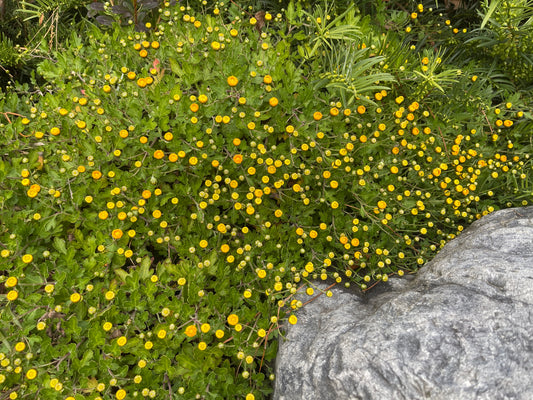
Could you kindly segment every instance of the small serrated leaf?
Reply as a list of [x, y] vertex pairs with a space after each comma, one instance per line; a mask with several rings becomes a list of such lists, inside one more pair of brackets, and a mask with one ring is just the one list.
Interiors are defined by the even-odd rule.
[[57, 237], [55, 237], [53, 243], [53, 247], [58, 251], [63, 254], [65, 254], [67, 253], [66, 244], [65, 240], [61, 238]]

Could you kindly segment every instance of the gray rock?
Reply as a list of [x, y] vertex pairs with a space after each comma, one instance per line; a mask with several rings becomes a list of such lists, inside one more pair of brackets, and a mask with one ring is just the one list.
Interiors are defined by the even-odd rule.
[[481, 219], [444, 247], [434, 259], [421, 269], [414, 279], [391, 279], [389, 284], [363, 295], [333, 287], [333, 298], [322, 296], [299, 310], [297, 324], [288, 328], [285, 340], [281, 339], [276, 364], [275, 400], [423, 399], [533, 399], [533, 207], [497, 211]]

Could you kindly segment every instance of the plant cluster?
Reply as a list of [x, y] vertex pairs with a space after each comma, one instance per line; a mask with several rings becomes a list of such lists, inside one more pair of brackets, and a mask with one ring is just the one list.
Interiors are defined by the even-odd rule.
[[3, 146], [0, 155], [0, 388], [5, 398], [92, 399], [167, 398], [171, 399], [268, 398], [277, 346], [285, 325], [297, 323], [296, 311], [317, 296], [333, 293], [316, 289], [317, 280], [367, 290], [395, 275], [412, 274], [474, 220], [502, 207], [527, 205], [531, 197], [531, 103], [525, 95], [497, 90], [490, 78], [448, 63], [445, 53], [411, 38], [419, 18], [429, 11], [417, 3], [410, 11], [395, 11], [384, 31], [350, 6], [336, 16], [327, 8], [306, 9], [292, 3], [281, 13], [250, 14], [232, 3], [219, 3], [201, 13], [182, 5], [162, 4], [155, 23], [146, 22], [141, 33], [132, 24], [102, 31], [95, 27], [87, 31], [87, 41], [72, 34], [68, 48], [37, 67], [48, 85], [33, 93], [20, 86], [12, 93], [0, 94], [0, 127]]
[[0, 3], [0, 88], [9, 87], [16, 81], [36, 82], [34, 71], [38, 62], [47, 57], [51, 50], [59, 50], [62, 46], [71, 29], [79, 29], [83, 26], [84, 6], [77, 1], [69, 0], [38, 0], [34, 1], [14, 0], [5, 0]]

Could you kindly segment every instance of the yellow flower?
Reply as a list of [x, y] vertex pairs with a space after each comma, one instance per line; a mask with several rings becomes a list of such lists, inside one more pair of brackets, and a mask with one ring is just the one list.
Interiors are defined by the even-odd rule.
[[195, 325], [189, 325], [185, 330], [185, 335], [191, 338], [195, 336], [197, 333], [197, 329]]
[[160, 329], [157, 334], [158, 338], [163, 339], [166, 337], [167, 333], [165, 329]]
[[224, 331], [219, 329], [215, 332], [215, 336], [219, 339], [223, 338], [224, 334]]
[[149, 350], [152, 349], [153, 345], [153, 342], [149, 341], [147, 341], [144, 345], [145, 349]]
[[297, 317], [295, 315], [291, 315], [288, 319], [289, 323], [293, 325], [295, 325], [297, 322]]
[[233, 76], [229, 76], [227, 79], [227, 82], [229, 86], [233, 87], [237, 85], [239, 81], [237, 77]]
[[82, 297], [79, 293], [75, 293], [71, 294], [70, 298], [71, 302], [76, 303], [80, 301]]
[[239, 323], [239, 317], [235, 314], [230, 314], [227, 318], [227, 320], [228, 324], [233, 326]]
[[29, 380], [33, 380], [37, 375], [37, 371], [36, 370], [32, 368], [33, 369], [29, 369], [26, 374], [26, 378]]
[[115, 395], [118, 400], [121, 400], [125, 398], [127, 393], [126, 392], [124, 389], [119, 389], [116, 393]]
[[314, 120], [318, 121], [322, 119], [322, 113], [318, 111], [316, 111], [313, 115]]
[[16, 342], [15, 349], [17, 352], [21, 352], [25, 350], [26, 346], [27, 345], [23, 342], [18, 342], [17, 344]]
[[122, 336], [118, 338], [117, 341], [118, 346], [122, 347], [123, 346], [127, 343], [127, 338], [124, 336]]
[[106, 300], [110, 301], [110, 300], [114, 299], [115, 295], [116, 294], [112, 291], [110, 290], [106, 292], [105, 295]]
[[204, 333], [206, 333], [210, 331], [211, 327], [209, 323], [205, 323], [201, 325], [200, 330]]
[[26, 254], [22, 256], [22, 261], [27, 264], [32, 262], [33, 260], [33, 256], [30, 254]]
[[10, 288], [16, 286], [18, 282], [18, 279], [15, 277], [10, 277], [6, 280], [5, 285], [6, 287]]
[[207, 348], [207, 344], [206, 343], [202, 341], [203, 342], [199, 342], [198, 347], [199, 350], [202, 351], [203, 351]]

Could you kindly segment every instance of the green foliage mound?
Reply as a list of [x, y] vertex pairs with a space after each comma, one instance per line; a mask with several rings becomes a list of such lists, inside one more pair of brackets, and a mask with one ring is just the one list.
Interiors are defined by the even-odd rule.
[[210, 13], [191, 15], [185, 6], [161, 8], [158, 24], [141, 33], [130, 27], [89, 31], [87, 44], [73, 35], [68, 49], [38, 67], [49, 85], [40, 92], [5, 94], [0, 100], [2, 150], [0, 154], [0, 322], [0, 390], [10, 398], [82, 399], [167, 398], [171, 399], [266, 398], [271, 391], [272, 364], [283, 325], [298, 322], [293, 312], [307, 303], [294, 295], [304, 292], [310, 301], [320, 293], [313, 283], [322, 280], [366, 290], [391, 276], [414, 272], [473, 221], [500, 207], [527, 204], [531, 196], [531, 115], [519, 94], [503, 99], [504, 93], [494, 92], [490, 79], [446, 65], [442, 52], [403, 45], [399, 34], [414, 17], [407, 13], [395, 15], [398, 30], [384, 34], [351, 9], [337, 17], [309, 13], [291, 6], [285, 16], [242, 17], [236, 8], [216, 8]]

